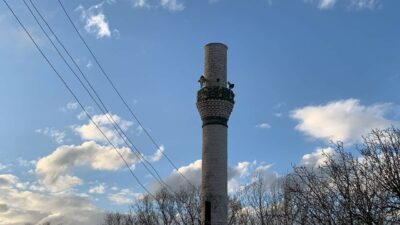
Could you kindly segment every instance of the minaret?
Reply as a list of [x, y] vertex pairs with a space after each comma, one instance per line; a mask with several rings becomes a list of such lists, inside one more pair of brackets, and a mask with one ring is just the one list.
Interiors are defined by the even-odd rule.
[[200, 84], [200, 89], [197, 96], [197, 107], [202, 120], [202, 174], [201, 197], [201, 219], [202, 225], [227, 225], [228, 198], [227, 193], [227, 123], [234, 104], [234, 94], [232, 90], [233, 85], [227, 82], [227, 46], [221, 43], [210, 43], [205, 46], [205, 66], [204, 73], [199, 80]]

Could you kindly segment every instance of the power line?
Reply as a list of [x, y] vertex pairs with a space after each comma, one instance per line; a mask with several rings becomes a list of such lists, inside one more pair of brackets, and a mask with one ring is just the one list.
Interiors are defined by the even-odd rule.
[[131, 174], [138, 183], [148, 194], [154, 198], [154, 195], [142, 184], [138, 178], [133, 172], [131, 168], [128, 163], [123, 156], [118, 150], [117, 148], [110, 140], [95, 122], [92, 117], [85, 108], [73, 91], [69, 86], [62, 76], [54, 66], [45, 54], [41, 49], [35, 40], [30, 33], [10, 6], [7, 2], [6, 0], [2, 0], [13, 15], [23, 29], [35, 46], [36, 48], [47, 63], [56, 74], [60, 80], [77, 102], [90, 120], [96, 127], [108, 142], [118, 154], [121, 158], [129, 170]]
[[[146, 169], [156, 180], [160, 185], [166, 187], [172, 191], [168, 184], [165, 183], [157, 171], [153, 166], [142, 154], [138, 149], [132, 142], [123, 130], [110, 114], [111, 114], [98, 94], [77, 63], [73, 58], [69, 52], [59, 39], [35, 5], [31, 0], [29, 0], [36, 12], [56, 39], [56, 40], [62, 47], [76, 67], [95, 95], [100, 103], [99, 104], [89, 90], [64, 57], [43, 27], [40, 23], [35, 15], [25, 0], [23, 1], [33, 17], [47, 38], [51, 43], [56, 50], [59, 55], [84, 88], [91, 98], [104, 114], [113, 127], [117, 132], [124, 142], [133, 153], [140, 159], [145, 162], [143, 165]], [[156, 175], [147, 167], [146, 163], [152, 168]]]
[[[89, 52], [102, 73], [105, 77], [113, 89], [117, 94], [125, 106], [133, 117], [138, 123], [141, 128], [142, 128], [146, 135], [157, 148], [160, 146], [150, 134], [147, 129], [143, 126], [139, 119], [128, 104], [126, 100], [124, 99], [122, 95], [118, 90], [113, 82], [109, 76], [105, 71], [101, 65], [95, 54], [93, 52], [79, 31], [66, 10], [61, 0], [58, 0], [58, 1], [66, 16], [81, 40], [82, 41]], [[197, 187], [190, 182], [179, 170], [179, 169], [167, 155], [166, 153], [162, 152], [163, 155], [178, 173], [193, 187], [197, 190]]]

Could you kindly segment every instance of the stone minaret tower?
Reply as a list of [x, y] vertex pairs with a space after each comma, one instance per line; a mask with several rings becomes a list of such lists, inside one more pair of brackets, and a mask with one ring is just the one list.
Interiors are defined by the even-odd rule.
[[227, 189], [227, 123], [234, 104], [234, 94], [232, 90], [233, 85], [227, 82], [227, 46], [221, 43], [210, 43], [205, 46], [205, 70], [199, 81], [201, 88], [198, 92], [197, 99], [197, 107], [203, 122], [202, 129], [203, 133], [202, 138], [202, 175], [201, 198], [201, 217], [202, 225], [227, 225], [227, 219], [228, 204]]

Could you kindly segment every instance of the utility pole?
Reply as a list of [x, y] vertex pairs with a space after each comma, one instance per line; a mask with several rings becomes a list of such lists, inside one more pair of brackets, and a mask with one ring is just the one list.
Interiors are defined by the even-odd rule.
[[227, 225], [228, 200], [227, 191], [227, 124], [234, 105], [234, 94], [232, 90], [233, 85], [227, 81], [227, 53], [228, 47], [221, 43], [209, 43], [204, 47], [205, 51], [205, 63], [204, 74], [200, 78], [200, 89], [197, 96], [197, 107], [203, 123], [202, 126], [202, 174], [201, 197], [201, 219], [202, 225]]

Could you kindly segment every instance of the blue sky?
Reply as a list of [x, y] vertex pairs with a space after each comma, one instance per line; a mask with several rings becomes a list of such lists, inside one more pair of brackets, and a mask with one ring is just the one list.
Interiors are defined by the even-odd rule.
[[[322, 149], [330, 153], [329, 141], [342, 140], [349, 149], [360, 142], [360, 137], [373, 128], [382, 128], [398, 125], [400, 58], [399, 2], [380, 0], [267, 0], [243, 1], [132, 0], [86, 1], [64, 1], [65, 7], [106, 70], [144, 125], [178, 167], [195, 183], [199, 182], [201, 151], [201, 123], [195, 104], [199, 77], [203, 71], [203, 46], [209, 42], [222, 42], [228, 45], [228, 79], [235, 83], [236, 103], [229, 124], [229, 160], [231, 176], [230, 193], [248, 182], [255, 171], [262, 171], [272, 179], [289, 172], [294, 164], [316, 166], [323, 160]], [[0, 148], [0, 224], [22, 224], [27, 221], [65, 220], [54, 215], [61, 211], [75, 215], [75, 222], [93, 224], [91, 218], [105, 210], [126, 210], [129, 202], [143, 192], [111, 150], [84, 116], [72, 97], [38, 53], [3, 3], [0, 8], [0, 66], [1, 70], [0, 95], [1, 140]], [[125, 128], [132, 140], [160, 172], [167, 182], [176, 183], [179, 179], [173, 169], [146, 137], [106, 81], [70, 25], [57, 1], [34, 1], [96, 88], [113, 115]], [[85, 105], [107, 131], [111, 127], [60, 60], [21, 1], [8, 1]], [[135, 164], [134, 172], [151, 189], [158, 188], [141, 164]], [[84, 205], [90, 213], [77, 216], [73, 206], [59, 206], [66, 198]], [[136, 160], [115, 136], [116, 143], [133, 165]], [[49, 199], [54, 200], [51, 208], [36, 209]], [[22, 210], [28, 212], [24, 218], [16, 218], [14, 214]], [[30, 196], [31, 204], [21, 204], [22, 197]]]

